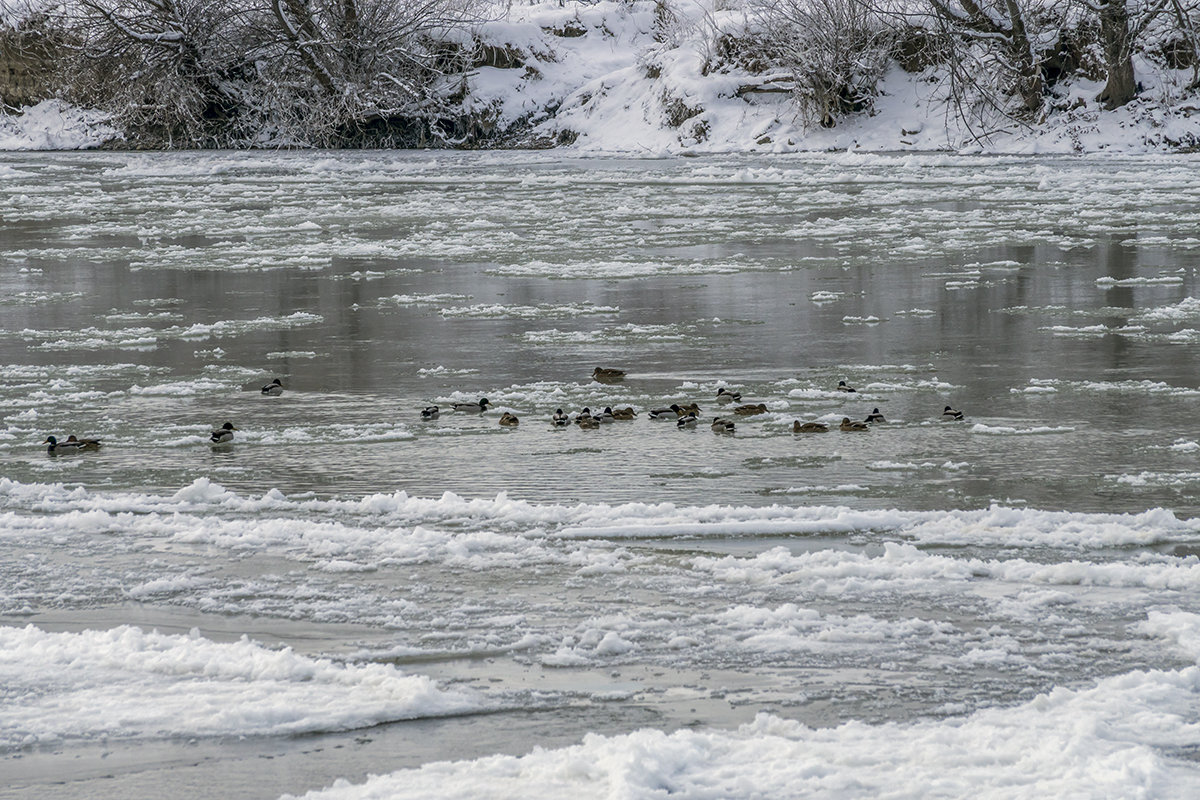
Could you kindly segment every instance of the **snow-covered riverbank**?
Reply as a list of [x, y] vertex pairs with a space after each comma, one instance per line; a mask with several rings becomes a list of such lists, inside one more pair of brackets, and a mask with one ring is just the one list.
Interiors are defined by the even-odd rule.
[[[654, 1], [514, 4], [476, 28], [450, 34], [463, 48], [477, 51], [475, 66], [466, 73], [446, 75], [447, 92], [461, 95], [459, 111], [474, 135], [472, 146], [523, 147], [559, 146], [586, 153], [631, 153], [645, 155], [724, 152], [863, 151], [935, 151], [1009, 153], [1142, 152], [1188, 150], [1200, 145], [1200, 103], [1191, 89], [1192, 70], [1170, 70], [1142, 54], [1133, 63], [1142, 90], [1132, 102], [1108, 112], [1096, 98], [1105, 83], [1075, 74], [1048, 90], [1044, 113], [1031, 124], [1008, 122], [986, 130], [963, 120], [950, 100], [951, 87], [946, 68], [935, 65], [911, 73], [895, 61], [886, 69], [870, 110], [842, 115], [831, 128], [806, 120], [798, 108], [789, 74], [748, 71], [735, 60], [713, 57], [723, 37], [756, 35], [744, 6], [699, 0], [671, 3], [672, 17], [664, 22]], [[0, 117], [0, 149], [25, 150], [121, 146], [121, 133], [99, 113], [51, 100]], [[258, 144], [270, 147], [288, 143], [265, 134]]]

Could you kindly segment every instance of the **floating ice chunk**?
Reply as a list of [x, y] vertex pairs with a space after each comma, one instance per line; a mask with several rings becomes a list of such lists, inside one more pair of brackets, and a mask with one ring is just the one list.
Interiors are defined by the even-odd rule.
[[87, 630], [77, 633], [49, 633], [31, 625], [22, 628], [0, 627], [0, 675], [6, 690], [0, 698], [0, 751], [46, 741], [174, 737], [278, 735], [345, 730], [398, 720], [460, 713], [482, 708], [482, 700], [463, 690], [443, 691], [427, 677], [405, 675], [388, 664], [344, 665], [283, 650], [272, 650], [245, 638], [233, 643], [214, 643], [194, 631], [189, 635], [164, 635], [125, 625], [105, 631]]
[[1120, 279], [1109, 277], [1101, 277], [1094, 282], [1098, 285], [1105, 288], [1126, 287], [1144, 285], [1156, 285], [1183, 284], [1183, 278], [1179, 276], [1160, 276], [1156, 277], [1139, 277]]
[[1075, 431], [1075, 427], [1065, 426], [1037, 426], [1026, 428], [1020, 428], [1005, 426], [991, 426], [976, 422], [969, 430], [973, 433], [991, 435], [1033, 435], [1067, 433]]

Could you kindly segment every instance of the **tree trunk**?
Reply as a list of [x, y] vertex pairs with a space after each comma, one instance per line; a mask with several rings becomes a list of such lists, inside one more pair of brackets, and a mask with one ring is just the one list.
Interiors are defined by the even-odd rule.
[[1014, 0], [1007, 0], [1006, 5], [1010, 23], [1010, 45], [1012, 61], [1018, 72], [1018, 91], [1021, 97], [1025, 114], [1030, 117], [1036, 116], [1042, 107], [1044, 96], [1044, 86], [1041, 67], [1034, 53], [1032, 43], [1029, 38], [1020, 7]]
[[1096, 99], [1104, 104], [1105, 108], [1111, 110], [1127, 104], [1137, 95], [1137, 85], [1131, 55], [1132, 48], [1127, 6], [1125, 0], [1109, 0], [1099, 11], [1100, 30], [1107, 71], [1107, 83]]

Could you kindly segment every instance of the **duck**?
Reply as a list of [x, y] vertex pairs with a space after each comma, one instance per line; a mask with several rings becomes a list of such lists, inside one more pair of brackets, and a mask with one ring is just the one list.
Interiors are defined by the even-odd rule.
[[962, 420], [964, 416], [962, 412], [954, 409], [949, 405], [946, 405], [941, 416], [943, 420], [952, 421]]
[[611, 408], [606, 406], [603, 412], [597, 415], [596, 416], [597, 421], [604, 424], [615, 422], [615, 415]]
[[212, 431], [210, 437], [211, 444], [223, 444], [231, 442], [233, 438], [233, 431], [238, 430], [231, 422], [226, 422], [222, 427]]
[[423, 420], [433, 420], [438, 418], [440, 413], [439, 407], [435, 405], [428, 406], [421, 410], [420, 415]]
[[582, 416], [582, 415], [576, 418], [575, 422], [580, 429], [596, 429], [600, 428], [600, 422], [595, 418], [591, 416]]
[[48, 445], [47, 452], [51, 454], [57, 454], [74, 453], [89, 450], [98, 450], [101, 445], [101, 440], [92, 438], [78, 439], [74, 435], [70, 435], [65, 441], [59, 442], [55, 436], [50, 435], [41, 443]]
[[748, 404], [736, 406], [733, 410], [735, 414], [743, 416], [748, 416], [766, 413], [768, 410], [766, 404]]
[[592, 375], [593, 379], [601, 382], [610, 381], [618, 381], [624, 378], [626, 374], [623, 370], [614, 368], [596, 367]]
[[740, 393], [727, 390], [723, 388], [718, 388], [717, 394], [715, 399], [718, 404], [740, 403], [742, 398]]
[[884, 415], [880, 411], [877, 407], [865, 417], [865, 422], [870, 423], [882, 423], [886, 422]]
[[519, 418], [507, 411], [503, 413], [498, 422], [500, 426], [512, 427], [519, 425]]
[[564, 413], [562, 409], [558, 407], [552, 416], [552, 424], [556, 427], [567, 427], [570, 423], [570, 418], [568, 414]]
[[599, 420], [594, 420], [589, 407], [584, 407], [580, 413], [573, 419], [576, 424], [581, 424], [585, 421], [592, 422], [590, 421], [595, 421], [598, 426]]
[[856, 389], [849, 386], [845, 380], [839, 380], [836, 388], [838, 392], [856, 393]]
[[724, 419], [719, 417], [715, 417], [712, 422], [711, 427], [714, 433], [734, 433], [735, 429], [735, 424], [733, 421]]
[[858, 421], [851, 421], [848, 417], [844, 417], [839, 427], [840, 430], [844, 432], [862, 432], [869, 431], [870, 427], [867, 423]]
[[697, 403], [693, 403], [682, 405], [681, 404], [680, 409], [677, 413], [680, 417], [687, 414], [700, 415], [701, 410]]
[[669, 406], [655, 409], [648, 411], [648, 415], [650, 419], [655, 420], [678, 419], [677, 418], [684, 415], [679, 405], [674, 403]]
[[793, 422], [792, 433], [823, 433], [829, 431], [829, 426], [823, 423], [811, 421], [802, 423], [797, 420]]
[[688, 415], [679, 417], [677, 421], [677, 427], [680, 429], [686, 429], [695, 428], [698, 423], [698, 418], [693, 414], [686, 414]]
[[612, 414], [615, 420], [622, 421], [630, 421], [636, 418], [637, 412], [631, 407], [625, 407], [627, 408], [613, 410]]
[[472, 413], [481, 413], [491, 405], [490, 401], [485, 397], [474, 403], [470, 402], [454, 403], [452, 405], [453, 410], [457, 412]]
[[270, 396], [278, 396], [282, 394], [284, 389], [279, 378], [275, 378], [272, 382], [262, 387], [261, 392], [263, 395]]

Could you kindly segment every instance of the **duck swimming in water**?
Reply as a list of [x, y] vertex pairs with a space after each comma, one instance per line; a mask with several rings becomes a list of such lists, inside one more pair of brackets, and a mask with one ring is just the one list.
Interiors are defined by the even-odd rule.
[[492, 403], [486, 398], [482, 398], [477, 402], [465, 402], [452, 404], [453, 410], [457, 412], [470, 413], [482, 413]]
[[596, 429], [600, 428], [600, 421], [590, 415], [586, 416], [580, 415], [575, 420], [576, 425], [581, 429]]
[[677, 419], [677, 427], [680, 429], [686, 429], [695, 428], [698, 422], [698, 418], [693, 414], [688, 414]]
[[839, 427], [840, 430], [844, 432], [862, 432], [869, 431], [870, 427], [866, 422], [854, 421], [844, 417]]
[[212, 431], [210, 437], [211, 444], [223, 444], [230, 443], [233, 439], [233, 431], [238, 430], [231, 422], [226, 422], [222, 427]]
[[51, 434], [41, 443], [48, 445], [47, 452], [51, 454], [64, 454], [98, 450], [101, 445], [101, 440], [92, 438], [78, 439], [73, 435], [68, 436], [67, 440], [60, 442]]
[[597, 415], [596, 416], [597, 421], [605, 424], [614, 422], [616, 419], [611, 407], [605, 407], [604, 411]]
[[884, 416], [877, 407], [865, 418], [865, 422], [870, 423], [882, 423], [886, 422]]
[[733, 421], [718, 417], [717, 417], [712, 420], [711, 428], [714, 433], [735, 433], [735, 424]]
[[829, 426], [823, 423], [810, 421], [802, 423], [797, 420], [793, 422], [792, 433], [823, 433], [829, 431]]
[[278, 396], [282, 394], [284, 389], [279, 378], [275, 378], [272, 382], [262, 387], [261, 392], [263, 395], [272, 396]]
[[601, 382], [613, 382], [621, 380], [625, 377], [626, 373], [620, 369], [612, 368], [596, 367], [593, 372], [592, 376], [594, 380]]
[[718, 404], [740, 403], [742, 398], [740, 393], [727, 390], [723, 388], [719, 388], [715, 399]]
[[501, 426], [510, 427], [517, 426], [519, 423], [519, 418], [508, 412], [504, 412], [497, 423]]
[[849, 386], [845, 380], [839, 380], [838, 384], [836, 388], [838, 392], [856, 393], [855, 389]]
[[768, 410], [766, 404], [747, 404], [734, 407], [733, 412], [738, 415], [748, 416], [766, 413]]
[[943, 420], [952, 421], [962, 420], [964, 416], [962, 412], [954, 409], [951, 406], [947, 405], [941, 415]]
[[552, 416], [552, 424], [556, 427], [567, 427], [570, 423], [570, 418], [568, 414], [564, 413], [562, 409], [558, 407]]
[[438, 418], [440, 413], [439, 407], [435, 405], [424, 407], [420, 413], [422, 420], [433, 420]]
[[630, 421], [636, 418], [637, 414], [635, 410], [631, 407], [625, 407], [627, 408], [613, 410], [612, 414], [615, 420], [622, 421]]
[[649, 418], [653, 420], [659, 420], [676, 419], [685, 414], [678, 404], [672, 404], [667, 407], [653, 409], [648, 412]]

